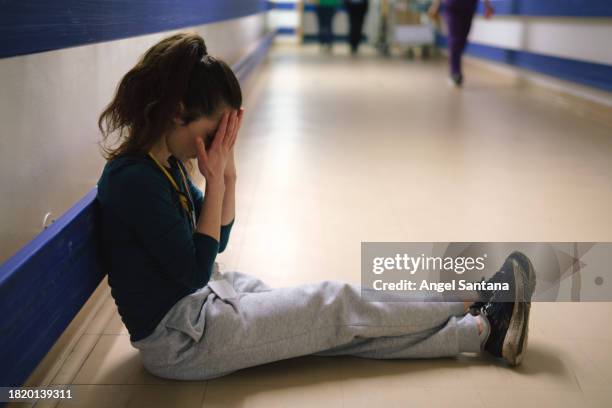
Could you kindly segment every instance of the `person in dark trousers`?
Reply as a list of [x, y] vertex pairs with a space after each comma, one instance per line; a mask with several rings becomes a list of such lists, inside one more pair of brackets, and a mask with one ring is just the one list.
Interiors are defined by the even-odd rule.
[[318, 23], [318, 31], [319, 42], [323, 49], [328, 51], [332, 50], [334, 36], [333, 29], [333, 19], [340, 4], [340, 0], [318, 0], [316, 7], [316, 11]]
[[358, 51], [359, 45], [362, 39], [362, 33], [365, 16], [368, 10], [369, 4], [368, 0], [344, 0], [344, 6], [348, 13], [349, 17], [349, 41], [351, 54], [355, 55]]
[[[466, 47], [469, 33], [471, 28], [473, 17], [477, 8], [478, 0], [444, 0], [445, 16], [448, 28], [448, 41], [450, 69], [450, 75], [451, 79], [456, 86], [461, 86], [463, 82], [463, 75], [461, 61], [463, 53]], [[429, 15], [435, 19], [439, 19], [440, 0], [434, 0], [429, 11]], [[490, 18], [493, 14], [494, 10], [489, 0], [483, 0], [485, 8], [485, 17]]]
[[[99, 181], [96, 200], [99, 207], [100, 254], [106, 266], [111, 293], [130, 336], [131, 345], [138, 350], [145, 369], [158, 377], [183, 380], [205, 380], [224, 376], [244, 368], [305, 355], [331, 356], [348, 355], [377, 359], [431, 358], [456, 356], [464, 352], [486, 352], [513, 366], [520, 364], [527, 347], [529, 315], [536, 279], [531, 261], [519, 251], [510, 254], [474, 300], [449, 302], [439, 298], [428, 301], [369, 301], [362, 297], [362, 290], [375, 290], [344, 282], [330, 279], [286, 287], [272, 287], [253, 275], [233, 270], [221, 272], [215, 259], [226, 248], [235, 219], [236, 181], [234, 150], [243, 115], [241, 85], [229, 65], [207, 53], [207, 46], [197, 33], [177, 33], [153, 45], [123, 77], [110, 104], [103, 111], [98, 122], [105, 142], [112, 135], [119, 139], [104, 149], [107, 161]], [[207, 181], [204, 194], [190, 179], [188, 168], [195, 158], [198, 164], [193, 166]], [[278, 249], [271, 234], [268, 253], [272, 258]]]

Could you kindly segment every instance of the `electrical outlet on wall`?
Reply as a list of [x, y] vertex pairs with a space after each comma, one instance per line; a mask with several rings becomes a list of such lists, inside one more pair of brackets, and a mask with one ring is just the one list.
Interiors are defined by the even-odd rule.
[[43, 230], [47, 229], [50, 225], [56, 221], [53, 217], [52, 219], [52, 212], [47, 212], [43, 218], [42, 227]]

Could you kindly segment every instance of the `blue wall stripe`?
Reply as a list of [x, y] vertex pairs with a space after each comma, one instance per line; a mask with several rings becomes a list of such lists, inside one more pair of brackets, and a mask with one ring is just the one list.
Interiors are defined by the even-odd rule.
[[292, 27], [278, 27], [277, 29], [277, 33], [280, 35], [295, 35], [296, 33], [296, 29]]
[[[612, 17], [612, 1], [608, 0], [492, 0], [492, 4], [495, 9], [497, 15], [549, 16], [578, 17]], [[479, 3], [479, 12], [482, 13], [483, 8], [483, 2]]]
[[65, 329], [105, 275], [99, 257], [96, 216], [97, 207], [94, 203], [96, 192], [95, 188], [54, 223], [0, 267], [0, 359], [1, 363], [0, 386], [18, 386], [22, 384]]
[[5, 0], [1, 2], [0, 21], [0, 58], [10, 57], [123, 38], [215, 22], [252, 15], [267, 10], [267, 2], [263, 0], [148, 0], [53, 0]]
[[[467, 54], [525, 69], [608, 91], [612, 91], [612, 65], [587, 62], [564, 58], [541, 55], [525, 51], [507, 49], [474, 43], [470, 43], [465, 50]], [[436, 44], [443, 47], [447, 47], [447, 38], [437, 33], [436, 38]]]
[[292, 2], [269, 2], [269, 9], [288, 10], [295, 10], [296, 8], [296, 3]]
[[[270, 3], [270, 9], [289, 10], [296, 10], [296, 3]], [[316, 13], [317, 7], [315, 4], [304, 4], [304, 12], [309, 12]], [[346, 10], [342, 5], [336, 8], [338, 12], [346, 12]]]

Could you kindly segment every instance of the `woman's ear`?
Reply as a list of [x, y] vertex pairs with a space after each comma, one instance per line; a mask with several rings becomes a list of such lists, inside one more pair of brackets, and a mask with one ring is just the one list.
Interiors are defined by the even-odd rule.
[[180, 126], [185, 124], [185, 122], [182, 118], [185, 111], [184, 103], [180, 102], [175, 114], [173, 118], [173, 122], [176, 126]]

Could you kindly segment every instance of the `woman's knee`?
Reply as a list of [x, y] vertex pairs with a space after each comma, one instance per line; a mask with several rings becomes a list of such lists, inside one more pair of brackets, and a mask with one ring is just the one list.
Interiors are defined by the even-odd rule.
[[323, 280], [320, 284], [323, 291], [334, 297], [360, 296], [360, 291], [358, 286], [347, 282], [336, 280]]
[[228, 271], [223, 273], [228, 281], [232, 283], [232, 284], [236, 290], [244, 292], [248, 292], [271, 289], [271, 288], [260, 279], [252, 275], [237, 271]]

